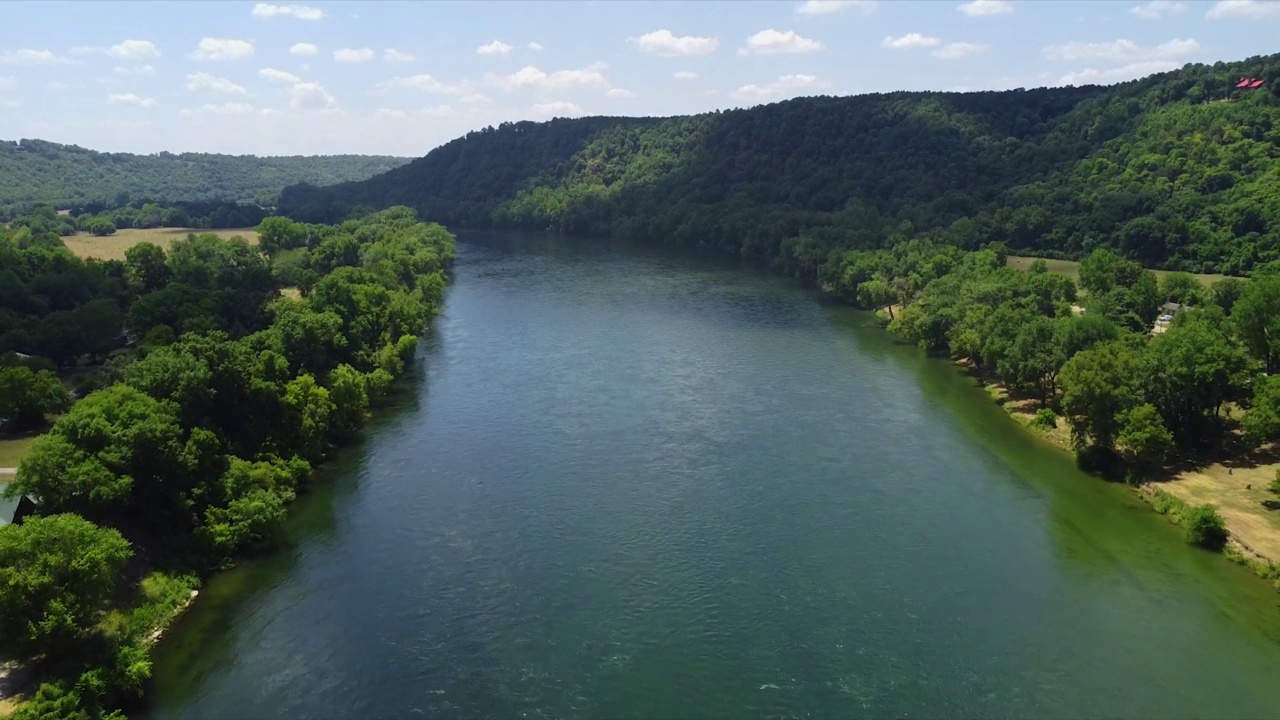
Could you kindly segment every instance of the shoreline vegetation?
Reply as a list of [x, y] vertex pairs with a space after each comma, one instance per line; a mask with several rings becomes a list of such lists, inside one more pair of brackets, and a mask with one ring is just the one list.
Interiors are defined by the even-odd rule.
[[[1211, 276], [1212, 286], [1184, 273], [1157, 274], [1100, 249], [1078, 267], [1050, 270], [1043, 260], [1008, 257], [998, 245], [971, 254], [925, 243], [907, 243], [889, 250], [846, 253], [825, 266], [821, 290], [872, 311], [884, 329], [951, 363], [974, 380], [1017, 423], [1045, 443], [1072, 456], [1083, 469], [1106, 480], [1124, 481], [1158, 513], [1184, 528], [1189, 542], [1218, 551], [1280, 589], [1280, 521], [1270, 514], [1280, 508], [1280, 460], [1270, 449], [1280, 430], [1275, 381], [1266, 369], [1274, 364], [1268, 329], [1280, 300], [1280, 266], [1266, 265], [1256, 269], [1253, 280]], [[1180, 301], [1180, 313], [1157, 331], [1156, 315], [1165, 301]], [[1172, 432], [1180, 424], [1194, 426], [1194, 434]]]
[[[53, 234], [0, 227], [0, 258], [9, 253], [23, 289], [32, 288], [30, 317], [1, 317], [0, 342], [19, 342], [26, 322], [46, 323], [48, 310], [36, 293], [40, 269], [54, 264], [101, 279], [131, 340], [79, 383], [74, 404], [45, 359], [12, 354], [0, 368], [0, 390], [27, 385], [44, 389], [39, 397], [3, 391], [2, 398], [24, 412], [5, 414], [5, 422], [34, 430], [58, 416], [33, 443], [4, 492], [37, 501], [18, 523], [0, 527], [0, 628], [7, 662], [0, 674], [0, 690], [26, 685], [22, 703], [0, 709], [15, 720], [121, 718], [144, 694], [151, 672], [150, 648], [197, 598], [201, 579], [278, 543], [290, 503], [309, 483], [313, 470], [358, 436], [362, 426], [416, 357], [417, 341], [441, 306], [456, 239], [441, 225], [420, 222], [412, 209], [394, 208], [332, 226], [300, 224], [277, 216], [262, 221], [256, 247], [242, 239], [193, 234], [165, 248], [147, 242], [128, 248], [123, 261], [78, 260]], [[63, 362], [75, 365], [94, 352], [72, 342]]]

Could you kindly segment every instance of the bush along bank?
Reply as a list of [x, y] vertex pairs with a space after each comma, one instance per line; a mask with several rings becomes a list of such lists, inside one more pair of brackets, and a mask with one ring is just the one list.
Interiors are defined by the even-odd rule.
[[[831, 256], [819, 273], [825, 289], [867, 309], [882, 310], [889, 329], [935, 355], [961, 360], [986, 383], [1002, 385], [1017, 400], [1028, 426], [1050, 432], [1065, 425], [1066, 443], [1086, 470], [1139, 485], [1167, 479], [1181, 468], [1202, 466], [1223, 458], [1249, 463], [1280, 435], [1280, 343], [1280, 266], [1262, 265], [1247, 282], [1229, 277], [1207, 287], [1186, 273], [1170, 273], [1159, 281], [1153, 273], [1104, 249], [1093, 252], [1081, 265], [1079, 285], [1069, 276], [1050, 273], [1041, 261], [1025, 272], [1007, 267], [1005, 249], [995, 245], [973, 252], [921, 241], [908, 241], [885, 250], [844, 252]], [[1187, 540], [1209, 549], [1228, 547], [1228, 529], [1214, 506], [1166, 508], [1162, 511], [1187, 529]], [[1275, 557], [1255, 566], [1261, 575], [1275, 580]]]
[[47, 682], [12, 716], [17, 719], [123, 717], [118, 710], [139, 697], [151, 672], [147, 647], [159, 629], [188, 601], [200, 577], [273, 545], [280, 537], [289, 502], [304, 488], [315, 466], [358, 434], [362, 424], [416, 355], [417, 340], [440, 309], [455, 238], [439, 225], [420, 223], [412, 210], [394, 208], [335, 226], [303, 225], [277, 217], [263, 221], [261, 250], [237, 241], [197, 235], [165, 251], [145, 250], [151, 259], [131, 266], [145, 290], [129, 309], [127, 327], [141, 341], [133, 353], [106, 366], [98, 384], [37, 440], [6, 492], [37, 498], [36, 515], [0, 529], [0, 632], [8, 655], [34, 667]]

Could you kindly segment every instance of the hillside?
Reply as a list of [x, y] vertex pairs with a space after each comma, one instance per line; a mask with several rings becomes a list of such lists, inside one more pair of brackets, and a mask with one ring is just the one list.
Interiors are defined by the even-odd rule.
[[[921, 235], [967, 247], [1001, 239], [1015, 251], [1073, 258], [1106, 245], [1146, 264], [1195, 271], [1243, 272], [1280, 256], [1280, 54], [1233, 63], [1197, 65], [1119, 85], [966, 93], [895, 93], [845, 97], [808, 97], [748, 109], [660, 119], [591, 118], [512, 123], [471, 133], [381, 176], [331, 187], [293, 186], [281, 193], [281, 210], [311, 222], [338, 220], [358, 206], [412, 205], [428, 219], [459, 225], [559, 230], [712, 247], [774, 259], [788, 268], [813, 273], [838, 249], [879, 247], [892, 239]], [[1230, 88], [1243, 75], [1267, 80], [1261, 90], [1237, 92]]]
[[366, 179], [404, 164], [407, 159], [393, 157], [348, 155], [307, 157], [260, 157], [195, 153], [144, 155], [100, 152], [38, 140], [23, 140], [17, 143], [0, 140], [0, 205], [46, 203], [61, 207], [113, 201], [123, 192], [131, 197], [160, 201], [253, 201], [272, 205], [283, 186], [299, 183], [331, 184]]

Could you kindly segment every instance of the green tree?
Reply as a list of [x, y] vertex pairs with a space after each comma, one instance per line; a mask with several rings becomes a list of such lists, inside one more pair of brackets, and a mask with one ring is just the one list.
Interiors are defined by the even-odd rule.
[[1073, 441], [1079, 449], [1091, 445], [1112, 448], [1121, 429], [1121, 417], [1138, 402], [1139, 394], [1135, 386], [1139, 378], [1139, 355], [1121, 342], [1104, 342], [1075, 355], [1066, 362], [1059, 374], [1059, 382], [1063, 390], [1062, 403], [1065, 417], [1072, 430]]
[[1226, 403], [1244, 399], [1247, 385], [1249, 363], [1243, 349], [1227, 334], [1224, 322], [1213, 319], [1205, 311], [1181, 315], [1168, 331], [1152, 339], [1143, 355], [1140, 374], [1143, 397], [1159, 411], [1167, 428], [1173, 432], [1180, 445], [1203, 444], [1218, 438], [1222, 430], [1221, 413]]
[[1182, 513], [1181, 518], [1188, 542], [1195, 545], [1211, 549], [1218, 549], [1225, 545], [1229, 536], [1225, 522], [1213, 505], [1205, 504], [1188, 508]]
[[44, 654], [66, 652], [91, 634], [114, 589], [121, 570], [132, 554], [129, 543], [115, 530], [101, 528], [73, 514], [29, 517], [21, 524], [0, 527], [0, 627], [6, 640], [6, 649], [28, 658]]
[[1280, 376], [1264, 376], [1256, 379], [1253, 384], [1253, 395], [1249, 410], [1242, 420], [1242, 427], [1246, 441], [1256, 447], [1266, 442], [1280, 439]]
[[43, 427], [47, 422], [47, 415], [65, 412], [71, 405], [70, 395], [54, 373], [46, 370], [35, 372], [24, 366], [0, 367], [0, 420], [5, 422], [6, 430], [21, 431]]
[[1245, 285], [1238, 300], [1232, 308], [1231, 315], [1240, 336], [1252, 355], [1263, 363], [1268, 374], [1275, 373], [1280, 362], [1280, 275], [1266, 275], [1254, 279]]
[[1209, 297], [1212, 302], [1223, 310], [1224, 314], [1231, 315], [1235, 304], [1239, 299], [1246, 283], [1236, 278], [1225, 278], [1213, 284], [1209, 289]]
[[1163, 301], [1192, 305], [1202, 304], [1205, 298], [1205, 288], [1192, 274], [1184, 272], [1173, 272], [1165, 275], [1159, 284], [1159, 292]]
[[1159, 412], [1151, 404], [1142, 404], [1124, 411], [1117, 419], [1120, 429], [1116, 439], [1117, 446], [1130, 464], [1137, 469], [1148, 469], [1156, 467], [1164, 462], [1173, 448], [1173, 436], [1165, 426]]
[[282, 251], [300, 247], [306, 242], [307, 234], [306, 226], [284, 217], [273, 216], [263, 219], [257, 229], [259, 236], [259, 245], [263, 252], [269, 256], [273, 256]]
[[164, 250], [155, 244], [148, 242], [143, 242], [129, 248], [125, 254], [126, 275], [129, 287], [135, 294], [141, 295], [155, 291], [167, 285], [171, 275]]

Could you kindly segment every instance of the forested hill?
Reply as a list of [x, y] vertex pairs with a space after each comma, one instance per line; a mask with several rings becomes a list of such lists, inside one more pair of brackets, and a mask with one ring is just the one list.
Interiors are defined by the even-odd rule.
[[271, 206], [282, 188], [297, 183], [331, 184], [366, 179], [407, 163], [407, 158], [349, 155], [325, 156], [261, 157], [195, 153], [144, 155], [99, 152], [40, 140], [22, 140], [18, 142], [0, 141], [0, 205], [51, 204], [60, 208], [92, 203], [117, 204], [120, 193], [156, 201], [252, 201]]
[[[327, 187], [293, 186], [281, 193], [281, 211], [311, 222], [340, 220], [354, 209], [409, 205], [429, 219], [456, 225], [546, 229], [723, 248], [773, 259], [790, 269], [813, 273], [840, 249], [877, 247], [917, 234], [970, 248], [996, 239], [1019, 251], [1075, 257], [1106, 245], [1148, 265], [1199, 271], [1243, 272], [1280, 254], [1280, 54], [1231, 63], [1195, 65], [1120, 85], [972, 93], [905, 93], [803, 98], [748, 109], [660, 119], [587, 118], [504, 124], [460, 137], [411, 163], [368, 180]], [[1261, 89], [1239, 92], [1232, 87], [1243, 77], [1264, 79]]]

